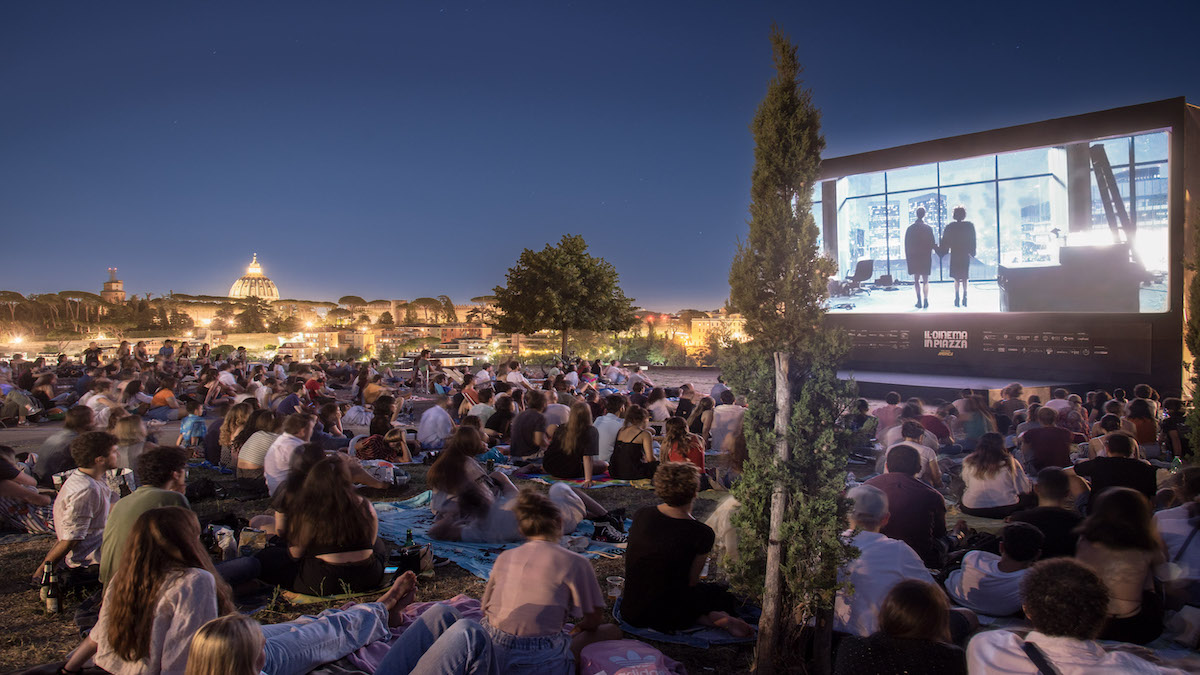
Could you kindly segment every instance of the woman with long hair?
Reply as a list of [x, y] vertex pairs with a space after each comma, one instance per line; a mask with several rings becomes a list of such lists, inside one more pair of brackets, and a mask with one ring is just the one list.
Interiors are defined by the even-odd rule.
[[720, 456], [716, 474], [718, 483], [727, 489], [731, 489], [734, 484], [740, 479], [743, 473], [744, 464], [748, 459], [748, 449], [744, 432], [744, 425], [739, 425], [738, 429], [732, 434], [732, 447], [727, 451], [723, 452]]
[[265, 639], [257, 621], [247, 616], [234, 613], [214, 619], [203, 625], [192, 639], [185, 675], [259, 675], [265, 665]]
[[118, 363], [124, 363], [126, 359], [131, 358], [131, 350], [130, 343], [125, 340], [121, 340], [116, 351], [116, 359]]
[[704, 443], [697, 434], [691, 433], [688, 429], [685, 421], [678, 417], [671, 417], [666, 420], [664, 430], [664, 437], [660, 449], [665, 461], [674, 462], [687, 462], [696, 466], [703, 474], [705, 470]]
[[658, 422], [664, 421], [671, 417], [674, 413], [674, 407], [667, 398], [665, 391], [663, 387], [654, 387], [651, 391], [648, 398], [646, 406], [651, 416], [651, 420]]
[[184, 673], [192, 636], [208, 620], [234, 611], [229, 587], [215, 571], [210, 558], [200, 542], [200, 526], [194, 512], [181, 507], [165, 507], [148, 510], [139, 517], [132, 527], [119, 568], [107, 588], [96, 626], [64, 666], [65, 672], [79, 672], [88, 659], [94, 656], [95, 664], [115, 675], [139, 673]]
[[[464, 426], [457, 429], [430, 468], [426, 480], [433, 492], [430, 508], [435, 513], [435, 521], [428, 534], [435, 539], [474, 542], [515, 542], [523, 539], [512, 509], [506, 505], [520, 493], [506, 474], [498, 471], [488, 475], [474, 458], [479, 451], [480, 439], [475, 428]], [[623, 540], [623, 535], [608, 526], [620, 520], [619, 516], [610, 516], [606, 509], [582, 493], [562, 483], [554, 483], [549, 492], [550, 499], [558, 506], [563, 518], [563, 535], [572, 532], [584, 517], [607, 522], [597, 525], [597, 531], [618, 542]]]
[[693, 409], [687, 420], [688, 429], [692, 433], [699, 435], [706, 445], [709, 443], [710, 432], [713, 418], [713, 411], [715, 407], [715, 400], [709, 396], [703, 396]]
[[142, 417], [135, 415], [131, 415], [119, 419], [114, 426], [113, 432], [117, 439], [118, 468], [136, 469], [138, 459], [144, 451], [156, 447], [153, 443], [147, 443], [147, 430]]
[[396, 402], [396, 398], [390, 395], [384, 394], [375, 399], [372, 412], [372, 418], [369, 427], [369, 434], [384, 436], [392, 429], [392, 423], [397, 415]]
[[279, 436], [281, 420], [272, 410], [255, 410], [241, 430], [233, 439], [231, 447], [232, 459], [235, 465], [238, 485], [244, 489], [254, 491], [265, 491], [264, 467], [266, 454], [270, 447]]
[[566, 479], [584, 479], [583, 487], [590, 487], [593, 483], [593, 476], [607, 472], [608, 464], [598, 459], [599, 449], [599, 437], [597, 429], [593, 426], [590, 407], [585, 403], [577, 403], [571, 407], [567, 424], [557, 429], [549, 446], [545, 452], [542, 465], [545, 472], [557, 478]]
[[233, 449], [233, 441], [245, 427], [256, 409], [251, 403], [244, 401], [231, 407], [227, 412], [221, 423], [218, 441], [221, 450], [220, 465], [232, 468], [235, 463]]
[[379, 587], [384, 575], [383, 569], [388, 553], [387, 547], [378, 536], [378, 517], [371, 502], [357, 493], [351, 478], [350, 457], [340, 452], [325, 456], [319, 445], [307, 443], [298, 449], [281, 493], [284, 497], [277, 501], [275, 527], [286, 546], [268, 547], [256, 556], [262, 565], [260, 579], [296, 592], [318, 595], [366, 591]]
[[912, 579], [899, 582], [889, 591], [879, 608], [879, 631], [868, 637], [849, 636], [839, 646], [834, 675], [858, 675], [863, 672], [884, 675], [899, 675], [916, 672], [943, 675], [967, 675], [967, 668], [964, 650], [950, 643], [950, 608], [944, 591], [935, 584], [925, 581]]
[[966, 400], [965, 411], [960, 411], [959, 422], [963, 431], [963, 437], [960, 443], [965, 450], [969, 451], [976, 447], [982, 437], [986, 434], [998, 431], [995, 418], [981, 396], [970, 396]]
[[1128, 405], [1128, 411], [1125, 417], [1128, 422], [1132, 424], [1134, 429], [1133, 433], [1144, 456], [1149, 459], [1157, 459], [1161, 453], [1158, 441], [1158, 424], [1151, 406], [1150, 402], [1142, 398], [1133, 398]]
[[488, 418], [484, 424], [484, 432], [488, 438], [490, 445], [506, 442], [510, 437], [512, 421], [515, 417], [513, 402], [510, 395], [506, 394], [494, 397], [494, 406], [495, 410]]
[[966, 487], [960, 500], [960, 509], [966, 514], [980, 517], [1001, 519], [1011, 515], [1025, 506], [1032, 486], [1020, 462], [1006, 450], [1003, 435], [991, 431], [980, 438], [975, 449], [963, 461], [961, 477]]
[[1108, 620], [1099, 639], [1146, 644], [1162, 634], [1164, 606], [1161, 594], [1156, 591], [1154, 581], [1154, 568], [1165, 561], [1165, 546], [1152, 519], [1152, 510], [1149, 500], [1133, 489], [1113, 487], [1106, 490], [1093, 502], [1090, 514], [1076, 531], [1079, 535], [1075, 559], [1093, 568], [1109, 590]]
[[649, 419], [649, 413], [645, 408], [635, 405], [627, 409], [623, 427], [618, 432], [614, 442], [614, 448], [610, 463], [610, 474], [614, 479], [632, 480], [652, 478], [659, 464], [654, 458], [651, 432], [646, 429]]
[[318, 417], [324, 429], [325, 433], [338, 438], [342, 438], [346, 437], [342, 425], [342, 413], [340, 405], [335, 402], [323, 404], [318, 412]]
[[146, 413], [150, 408], [152, 397], [145, 393], [143, 389], [144, 385], [141, 379], [135, 378], [127, 383], [121, 393], [119, 401], [129, 413], [141, 415]]

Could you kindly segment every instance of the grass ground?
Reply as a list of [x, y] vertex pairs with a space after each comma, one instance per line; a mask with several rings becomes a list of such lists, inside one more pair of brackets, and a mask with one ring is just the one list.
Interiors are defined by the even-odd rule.
[[[0, 618], [0, 673], [44, 663], [61, 661], [80, 639], [71, 617], [81, 597], [67, 596], [61, 615], [45, 615], [37, 588], [30, 584], [31, 576], [53, 541], [43, 538], [27, 542], [0, 546]], [[676, 645], [655, 644], [663, 653], [684, 664], [691, 673], [748, 673], [752, 652], [751, 646], [721, 647], [703, 650]], [[417, 601], [447, 600], [459, 593], [480, 599], [485, 583], [454, 564], [437, 568], [435, 579], [422, 583], [417, 594]], [[625, 507], [630, 515], [641, 507], [658, 503], [652, 491], [615, 486], [589, 491], [590, 495], [609, 508]], [[192, 505], [201, 518], [227, 512], [246, 517], [268, 512], [268, 499], [244, 502], [211, 499]], [[406, 487], [385, 491], [366, 491], [372, 501], [393, 501], [407, 498], [426, 490], [424, 466], [407, 467], [413, 479]], [[296, 606], [274, 601], [269, 607], [258, 612], [254, 617], [265, 623], [276, 623], [325, 609], [322, 605]], [[624, 561], [597, 559], [593, 565], [603, 588], [604, 577], [624, 574]], [[232, 483], [232, 478], [200, 469], [191, 469], [191, 478], [207, 477], [218, 483]], [[716, 501], [701, 496], [696, 505], [696, 517], [703, 518], [715, 508]], [[546, 490], [546, 486], [526, 481], [517, 481], [518, 486]]]

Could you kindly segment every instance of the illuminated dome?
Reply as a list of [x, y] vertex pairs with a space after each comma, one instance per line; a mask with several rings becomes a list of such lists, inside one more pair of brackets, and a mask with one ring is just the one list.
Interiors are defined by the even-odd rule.
[[234, 282], [229, 293], [229, 297], [236, 298], [256, 297], [269, 301], [277, 301], [280, 297], [277, 286], [262, 273], [262, 268], [257, 262], [257, 257], [255, 253], [251, 262], [247, 269], [247, 273]]

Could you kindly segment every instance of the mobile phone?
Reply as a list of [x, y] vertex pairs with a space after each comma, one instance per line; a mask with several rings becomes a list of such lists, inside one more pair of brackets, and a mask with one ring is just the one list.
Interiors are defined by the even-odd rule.
[[395, 566], [384, 567], [384, 574], [393, 574], [398, 573], [399, 567]]

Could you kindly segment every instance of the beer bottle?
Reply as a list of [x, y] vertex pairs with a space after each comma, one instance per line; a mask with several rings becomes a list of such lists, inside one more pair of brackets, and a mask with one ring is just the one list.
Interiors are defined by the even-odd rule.
[[40, 597], [43, 604], [46, 601], [53, 574], [53, 563], [46, 561], [43, 568], [43, 572], [40, 583]]
[[45, 601], [46, 612], [49, 614], [56, 614], [60, 613], [62, 609], [60, 591], [56, 575], [52, 572], [50, 578]]
[[495, 461], [493, 458], [489, 458], [486, 463], [487, 473], [490, 475], [495, 469]]
[[415, 542], [413, 538], [412, 530], [408, 529], [406, 533], [406, 539], [404, 543], [404, 547], [411, 547], [415, 545]]

